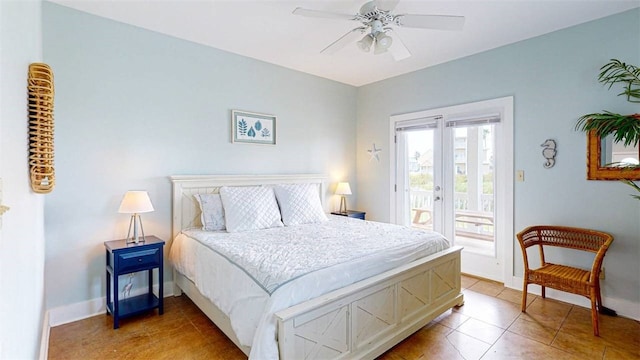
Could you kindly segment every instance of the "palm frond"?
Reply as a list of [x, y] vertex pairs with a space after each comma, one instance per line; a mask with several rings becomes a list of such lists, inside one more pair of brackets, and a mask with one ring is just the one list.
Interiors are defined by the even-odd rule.
[[614, 141], [628, 146], [640, 143], [640, 114], [628, 115], [622, 115], [605, 111], [602, 113], [594, 113], [585, 115], [579, 118], [574, 129], [581, 131], [588, 132], [594, 130], [599, 137], [603, 138], [611, 134], [614, 134]]
[[[640, 185], [639, 185], [634, 182], [630, 180], [620, 180], [623, 182], [628, 185], [632, 187], [639, 193], [640, 193]], [[631, 196], [636, 199], [640, 200], [640, 195], [634, 195], [632, 194]]]
[[598, 80], [605, 85], [609, 84], [609, 89], [615, 84], [620, 82], [625, 83], [624, 91], [617, 95], [626, 95], [629, 102], [640, 102], [640, 68], [630, 64], [627, 64], [616, 59], [611, 59], [610, 62], [601, 67], [601, 71], [598, 77]]

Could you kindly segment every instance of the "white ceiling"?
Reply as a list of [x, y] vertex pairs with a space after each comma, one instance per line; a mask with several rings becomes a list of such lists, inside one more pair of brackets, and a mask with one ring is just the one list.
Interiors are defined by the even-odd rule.
[[297, 7], [352, 14], [356, 14], [365, 0], [309, 0], [305, 1], [245, 0], [50, 0], [50, 1], [100, 16], [209, 46], [355, 86], [359, 86], [474, 54], [640, 6], [640, 0], [502, 0], [496, 1], [474, 0], [449, 0], [431, 1], [401, 0], [393, 13], [461, 15], [466, 17], [464, 30], [455, 32], [419, 29], [401, 28], [396, 31], [413, 55], [409, 58], [396, 63], [389, 53], [378, 55], [360, 52], [354, 43], [332, 55], [320, 54], [322, 49], [359, 24], [353, 21], [301, 17], [291, 13]]

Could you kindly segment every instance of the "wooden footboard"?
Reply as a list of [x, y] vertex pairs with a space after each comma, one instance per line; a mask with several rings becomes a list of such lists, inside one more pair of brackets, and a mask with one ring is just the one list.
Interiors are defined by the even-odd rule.
[[[450, 308], [462, 305], [464, 301], [460, 283], [460, 257], [461, 247], [453, 247], [444, 251], [326, 294], [276, 313], [278, 321], [278, 340], [281, 359], [339, 359], [374, 358], [392, 347]], [[245, 354], [249, 354], [250, 348], [241, 346], [230, 325], [228, 317], [198, 291], [194, 284], [178, 272], [174, 270], [175, 296], [183, 291]]]
[[460, 257], [461, 247], [454, 247], [447, 250], [340, 289], [276, 313], [278, 321], [278, 340], [281, 359], [342, 359], [375, 358], [419, 329], [451, 307], [463, 305], [460, 281]]

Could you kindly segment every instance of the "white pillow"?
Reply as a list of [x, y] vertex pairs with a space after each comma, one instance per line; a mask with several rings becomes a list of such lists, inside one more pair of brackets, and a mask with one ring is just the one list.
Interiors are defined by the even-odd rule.
[[280, 206], [283, 223], [288, 226], [293, 225], [316, 223], [328, 221], [321, 204], [318, 186], [317, 184], [283, 184], [274, 186], [275, 195]]
[[239, 232], [284, 226], [281, 220], [281, 217], [275, 197], [273, 189], [268, 187], [257, 187], [220, 187], [220, 194], [224, 208], [226, 228], [228, 232]]
[[225, 230], [225, 221], [223, 208], [220, 195], [218, 194], [195, 194], [194, 196], [200, 205], [201, 213], [201, 222], [203, 226], [202, 229], [208, 231]]

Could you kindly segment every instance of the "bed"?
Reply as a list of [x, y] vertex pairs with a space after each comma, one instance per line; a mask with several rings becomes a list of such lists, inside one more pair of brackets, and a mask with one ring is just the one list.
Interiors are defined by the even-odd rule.
[[[435, 250], [408, 251], [413, 245], [415, 231], [390, 225], [335, 216], [325, 222], [311, 225], [285, 226], [249, 232], [203, 231], [199, 203], [201, 194], [218, 194], [222, 187], [277, 187], [281, 184], [314, 185], [320, 200], [328, 196], [323, 175], [219, 175], [171, 176], [173, 185], [171, 262], [174, 266], [174, 295], [186, 294], [250, 359], [308, 359], [375, 358], [450, 308], [464, 304], [460, 286], [460, 247], [433, 245]], [[314, 271], [298, 272], [307, 260], [293, 266], [288, 278], [277, 279], [263, 274], [261, 267], [274, 267], [280, 261], [258, 253], [259, 259], [242, 267], [243, 258], [235, 257], [234, 248], [238, 243], [249, 244], [252, 237], [262, 239], [252, 246], [259, 247], [264, 235], [276, 242], [316, 236], [310, 243], [329, 242], [324, 234], [329, 232], [350, 238], [348, 244], [354, 248], [331, 250], [337, 260], [320, 261]], [[398, 243], [392, 249], [376, 252], [358, 244], [360, 234], [368, 232], [377, 233], [379, 237], [398, 231], [405, 235], [383, 242]], [[354, 260], [340, 262], [340, 253], [361, 252]], [[230, 253], [221, 251], [219, 246], [231, 246]], [[360, 261], [368, 257], [375, 266]], [[285, 219], [285, 209], [281, 207], [283, 223]], [[430, 237], [440, 236], [431, 232]]]

